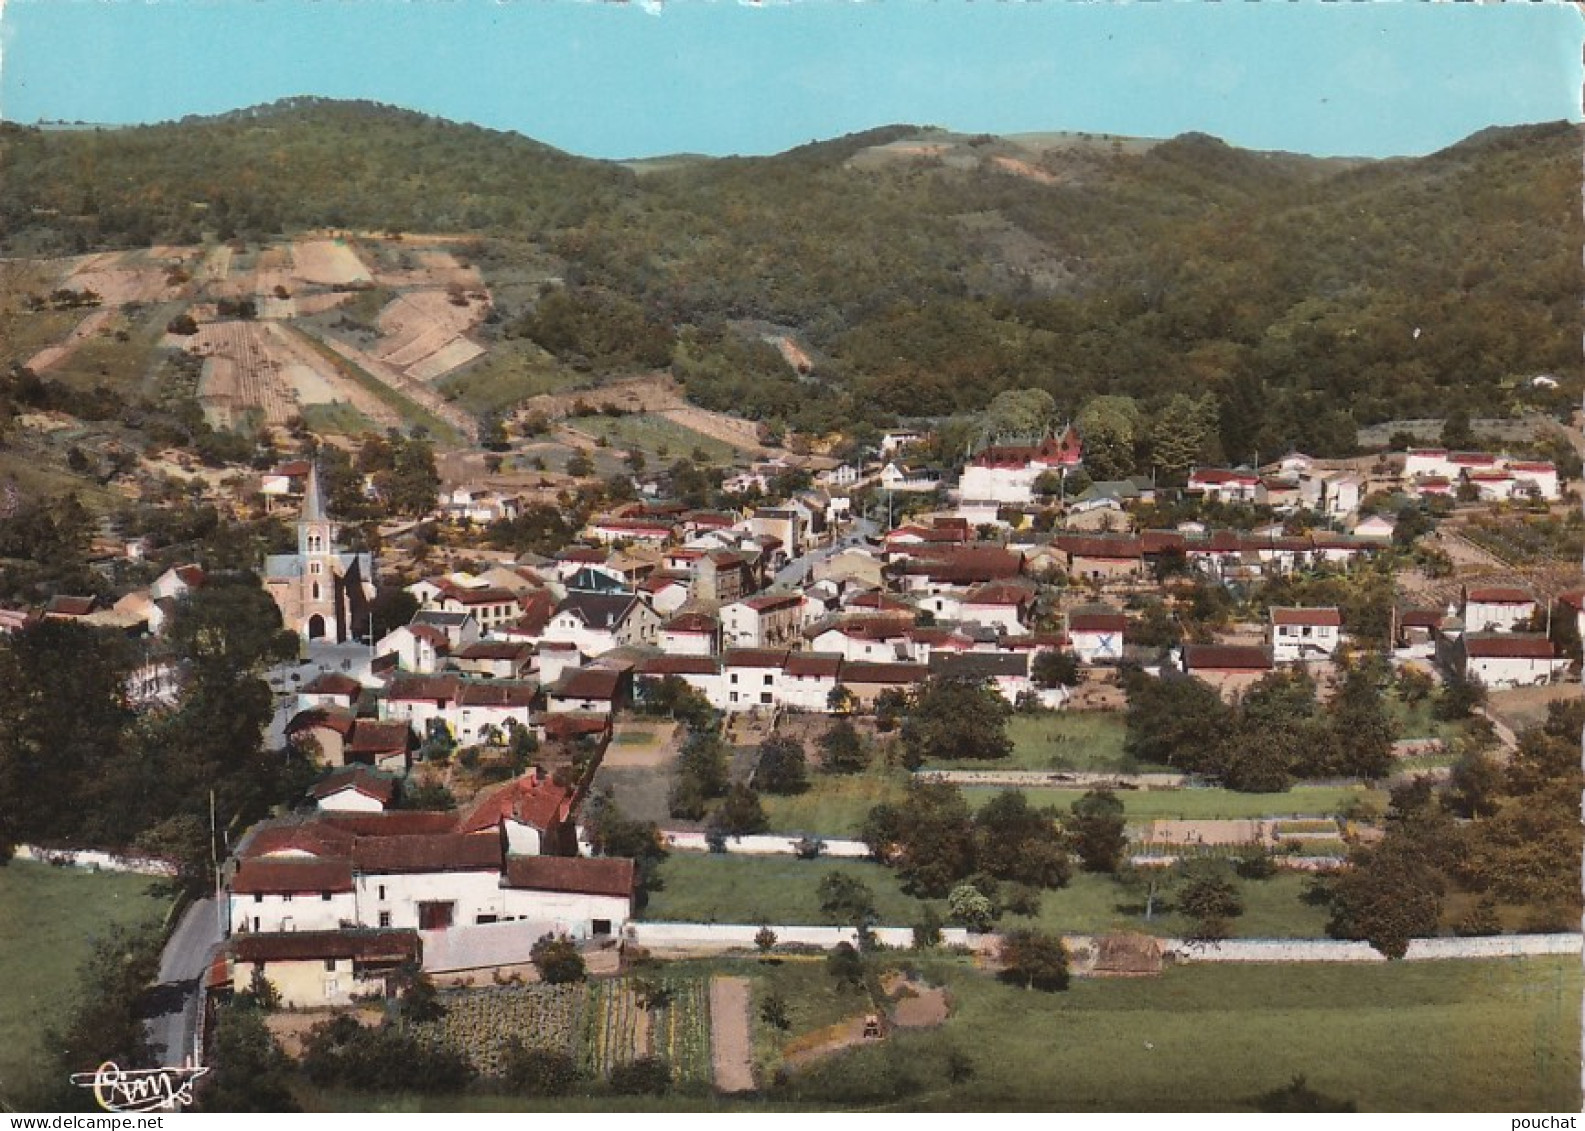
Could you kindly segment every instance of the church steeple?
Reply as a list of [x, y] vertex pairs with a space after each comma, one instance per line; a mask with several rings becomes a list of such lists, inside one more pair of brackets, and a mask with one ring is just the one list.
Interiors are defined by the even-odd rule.
[[336, 533], [335, 525], [327, 518], [316, 464], [311, 464], [304, 492], [304, 497], [297, 524], [299, 547], [299, 554], [305, 557], [326, 555], [333, 552]]
[[305, 488], [304, 500], [300, 515], [300, 522], [323, 522], [326, 518], [316, 461], [310, 465]]

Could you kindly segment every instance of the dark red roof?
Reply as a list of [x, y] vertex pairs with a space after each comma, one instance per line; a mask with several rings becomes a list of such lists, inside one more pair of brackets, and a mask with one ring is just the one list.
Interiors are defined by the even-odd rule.
[[49, 599], [45, 606], [45, 616], [86, 616], [94, 610], [96, 598], [91, 596], [58, 595]]
[[1535, 604], [1535, 597], [1525, 589], [1510, 587], [1487, 587], [1466, 590], [1466, 601], [1485, 604]]
[[388, 805], [395, 798], [396, 782], [389, 776], [374, 773], [361, 765], [337, 769], [319, 781], [311, 788], [310, 793], [315, 798], [323, 799], [350, 787]]
[[459, 680], [454, 676], [422, 675], [405, 675], [393, 681], [384, 696], [389, 700], [431, 701], [441, 703], [454, 700], [459, 689]]
[[407, 750], [413, 741], [410, 725], [404, 720], [383, 721], [372, 719], [359, 719], [355, 724], [347, 749], [349, 754], [358, 753], [380, 754]]
[[321, 695], [332, 695], [356, 699], [361, 695], [362, 686], [357, 680], [344, 674], [327, 672], [321, 674], [300, 689], [300, 694]]
[[620, 687], [621, 673], [610, 668], [577, 668], [564, 672], [552, 689], [551, 694], [559, 698], [608, 700], [615, 699]]
[[1401, 612], [1398, 617], [1398, 624], [1404, 628], [1413, 627], [1434, 629], [1439, 627], [1444, 616], [1444, 612], [1437, 609], [1409, 609]]
[[663, 631], [675, 633], [706, 634], [714, 634], [719, 627], [719, 622], [709, 615], [695, 612], [675, 616], [663, 626]]
[[357, 722], [355, 715], [349, 709], [338, 707], [313, 707], [295, 714], [286, 726], [286, 733], [290, 735], [312, 729], [323, 728], [335, 731], [344, 739], [352, 732]]
[[1019, 606], [1032, 602], [1035, 598], [1035, 593], [1025, 585], [1008, 582], [993, 582], [978, 587], [966, 595], [963, 603], [968, 604], [991, 606]]
[[833, 654], [795, 651], [789, 654], [785, 669], [789, 675], [803, 677], [835, 677], [843, 664], [842, 656]]
[[542, 856], [515, 856], [507, 858], [503, 882], [506, 887], [531, 890], [550, 891], [631, 898], [635, 884], [634, 861], [623, 858], [593, 858]]
[[1216, 644], [1189, 644], [1184, 646], [1184, 661], [1186, 670], [1270, 670], [1273, 666], [1272, 654], [1269, 649], [1260, 646]]
[[237, 854], [244, 859], [288, 852], [307, 852], [319, 857], [344, 856], [351, 848], [353, 834], [348, 830], [321, 820], [297, 824], [271, 825], [257, 828], [247, 835]]
[[932, 549], [927, 555], [911, 559], [904, 567], [906, 574], [924, 576], [936, 581], [954, 584], [970, 584], [1015, 577], [1023, 572], [1024, 562], [1023, 555], [1000, 547], [966, 547], [955, 549]]
[[906, 663], [872, 663], [854, 662], [843, 665], [842, 682], [846, 684], [878, 684], [895, 685], [924, 682], [929, 674], [927, 665]]
[[1467, 634], [1464, 639], [1466, 654], [1474, 658], [1507, 658], [1552, 659], [1557, 655], [1550, 640], [1542, 634], [1494, 634]]
[[758, 613], [762, 613], [803, 604], [804, 599], [802, 593], [790, 592], [791, 593], [764, 594], [747, 599], [740, 602]]
[[525, 709], [534, 705], [538, 692], [538, 685], [534, 683], [510, 681], [464, 683], [459, 694], [458, 705], [466, 707], [491, 707], [507, 709]]
[[1272, 624], [1286, 626], [1341, 627], [1342, 621], [1340, 611], [1334, 607], [1321, 608], [1317, 607], [1273, 607], [1269, 611]]
[[1137, 560], [1143, 556], [1144, 551], [1141, 539], [1131, 536], [1117, 536], [1070, 534], [1062, 534], [1054, 537], [1052, 545], [1073, 557], [1104, 558], [1120, 560]]
[[465, 871], [491, 871], [500, 869], [502, 858], [501, 842], [496, 836], [449, 833], [434, 835], [359, 837], [353, 845], [352, 861], [360, 873], [403, 873]]
[[481, 640], [465, 647], [453, 655], [455, 659], [463, 661], [525, 661], [532, 656], [532, 646], [524, 642]]
[[344, 857], [320, 858], [302, 858], [252, 857], [242, 861], [231, 884], [232, 891], [238, 894], [256, 894], [318, 892], [349, 892], [355, 889], [351, 861]]
[[610, 716], [594, 713], [576, 712], [557, 712], [545, 716], [542, 726], [548, 740], [565, 741], [587, 735], [603, 735], [611, 730]]
[[1070, 632], [1122, 632], [1126, 630], [1127, 618], [1122, 612], [1111, 609], [1082, 608], [1071, 611], [1068, 615], [1068, 628]]
[[[399, 810], [376, 814], [331, 813], [322, 815], [316, 823], [338, 833], [360, 837], [435, 835], [454, 831], [458, 815], [453, 811]], [[351, 843], [349, 839], [346, 851], [350, 851]]]
[[237, 962], [260, 963], [294, 961], [310, 961], [339, 958], [367, 961], [418, 962], [423, 951], [420, 936], [413, 930], [340, 930], [245, 934], [235, 935], [230, 946]]
[[754, 649], [734, 649], [726, 652], [723, 658], [725, 667], [754, 668], [784, 668], [789, 653], [788, 650]]

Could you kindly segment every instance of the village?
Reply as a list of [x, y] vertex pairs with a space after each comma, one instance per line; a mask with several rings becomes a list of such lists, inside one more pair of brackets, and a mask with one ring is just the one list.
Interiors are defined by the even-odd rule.
[[1581, 733], [1585, 725], [1585, 406], [1575, 365], [1576, 260], [1555, 254], [1549, 209], [1577, 204], [1577, 126], [1492, 127], [1431, 155], [1382, 160], [1245, 149], [1209, 135], [983, 134], [892, 124], [759, 157], [586, 158], [514, 133], [382, 104], [305, 97], [146, 127], [0, 126], [0, 941], [0, 1109], [88, 1109], [106, 1065], [188, 1082], [198, 1111], [989, 1111], [1546, 1109], [1578, 1103]]
[[[296, 548], [258, 562], [259, 577], [299, 652], [267, 673], [276, 700], [270, 740], [323, 768], [301, 807], [246, 830], [216, 876], [219, 913], [200, 912], [201, 992], [167, 1058], [201, 1054], [205, 1016], [222, 997], [268, 990], [293, 1041], [309, 1020], [393, 993], [415, 969], [444, 988], [554, 980], [540, 960], [548, 939], [569, 943], [591, 976], [618, 976], [651, 954], [686, 959], [789, 943], [917, 945], [917, 925], [885, 922], [872, 905], [847, 922], [836, 898], [808, 923], [774, 917], [755, 893], [711, 906], [699, 921], [656, 921], [650, 900], [687, 908], [685, 870], [656, 891], [654, 862], [620, 854], [611, 822], [648, 821], [655, 858], [870, 859], [880, 850], [843, 795], [896, 797], [904, 779], [1059, 796], [1169, 798], [1216, 781], [1202, 770], [1030, 751], [1036, 735], [1067, 745], [1066, 719], [1121, 731], [1132, 680], [1194, 681], [1234, 708], [1278, 680], [1303, 679], [1326, 703], [1372, 654], [1409, 729], [1394, 725], [1391, 764], [1356, 777], [1326, 773], [1338, 818], [1276, 792], [1222, 815], [1129, 820], [1120, 866], [1167, 869], [1198, 856], [1248, 851], [1300, 872], [1344, 869], [1350, 847], [1382, 836], [1368, 793], [1386, 779], [1447, 776], [1469, 740], [1412, 705], [1463, 687], [1498, 751], [1553, 701], [1576, 697], [1583, 598], [1573, 570], [1509, 566], [1493, 554], [1456, 566], [1416, 557], [1397, 529], [1410, 515], [1434, 516], [1417, 538], [1433, 544], [1460, 514], [1542, 513], [1579, 491], [1536, 458], [1424, 448], [1341, 462], [1292, 453], [1259, 468], [1193, 468], [1170, 498], [1188, 518], [1166, 528], [1138, 524], [1167, 493], [1148, 480], [1087, 481], [1082, 434], [1070, 424], [1030, 438], [990, 440], [968, 459], [955, 483], [911, 461], [925, 430], [897, 430], [855, 460], [788, 456], [751, 461], [724, 477], [708, 509], [667, 498], [665, 477], [633, 478], [631, 500], [594, 511], [567, 544], [549, 555], [492, 550], [479, 535], [534, 503], [476, 480], [442, 484], [427, 522], [441, 534], [421, 557], [399, 537], [381, 554], [347, 549], [314, 458], [291, 459], [265, 471], [232, 504], [290, 517]], [[182, 602], [207, 582], [199, 564], [177, 565], [111, 603], [60, 595], [41, 608], [3, 613], [8, 632], [40, 619], [106, 626], [153, 642], [128, 694], [147, 708], [175, 702], [184, 674], [156, 645]], [[945, 684], [983, 688], [1022, 732], [1017, 756], [921, 765], [900, 748], [898, 722]], [[1141, 933], [1063, 930], [1085, 973], [1154, 968], [1192, 952], [1148, 927]], [[750, 1044], [722, 1045], [748, 1001], [706, 994], [716, 1045], [688, 1072], [740, 1090], [756, 1087]], [[957, 885], [938, 937], [995, 962], [1000, 926]], [[1271, 600], [1257, 621], [1198, 613], [1206, 594], [1334, 593], [1328, 601]], [[699, 733], [720, 734], [724, 776], [700, 798], [678, 799]], [[851, 735], [861, 757], [904, 768], [844, 777], [832, 727]], [[379, 593], [400, 587], [411, 618], [371, 636]], [[1349, 586], [1374, 576], [1386, 600], [1362, 605]], [[628, 1048], [687, 1059], [649, 1035]]]

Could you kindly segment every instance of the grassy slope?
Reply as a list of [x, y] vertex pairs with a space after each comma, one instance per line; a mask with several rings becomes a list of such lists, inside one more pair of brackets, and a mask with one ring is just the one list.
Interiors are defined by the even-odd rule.
[[47, 1067], [42, 1048], [43, 1028], [60, 1023], [74, 995], [77, 968], [89, 955], [93, 938], [114, 924], [130, 924], [163, 915], [167, 904], [148, 895], [149, 878], [55, 867], [17, 860], [0, 870], [0, 1096], [26, 1091]]
[[989, 768], [984, 761], [962, 760], [932, 763], [930, 768], [1046, 770], [1053, 769], [1111, 771], [1119, 768], [1126, 729], [1123, 714], [1117, 713], [1082, 712], [1016, 715], [1009, 721], [1007, 730], [1014, 747], [1012, 755]]
[[[1252, 1098], [1303, 1074], [1314, 1089], [1368, 1111], [1578, 1110], [1581, 970], [1571, 958], [1369, 965], [1191, 966], [1170, 969], [1159, 978], [1078, 981], [1065, 993], [1048, 995], [1005, 987], [962, 959], [919, 960], [927, 977], [950, 988], [954, 1014], [943, 1029], [910, 1033], [824, 1062], [812, 1070], [808, 1084], [872, 1079], [884, 1072], [912, 1068], [921, 1085], [895, 1107], [963, 1111], [1250, 1111]], [[680, 1095], [642, 1101], [581, 1097], [548, 1101], [495, 1096], [377, 1097], [304, 1090], [309, 1110], [478, 1111], [796, 1110], [779, 1104]], [[788, 962], [772, 966], [749, 960], [718, 963], [722, 970], [756, 979], [756, 999], [773, 988], [789, 997], [795, 1034], [847, 1013], [850, 1003], [822, 985], [820, 964]], [[954, 1087], [936, 1070], [949, 1046], [966, 1056], [974, 1074]]]

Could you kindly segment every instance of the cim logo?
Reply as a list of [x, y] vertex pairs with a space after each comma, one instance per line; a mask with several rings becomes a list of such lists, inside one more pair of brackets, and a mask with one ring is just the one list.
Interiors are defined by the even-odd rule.
[[75, 1073], [69, 1079], [74, 1085], [91, 1089], [99, 1106], [107, 1112], [144, 1112], [190, 1106], [193, 1101], [192, 1089], [195, 1082], [210, 1070], [206, 1067], [193, 1067], [123, 1070], [114, 1061], [107, 1061], [91, 1073]]

